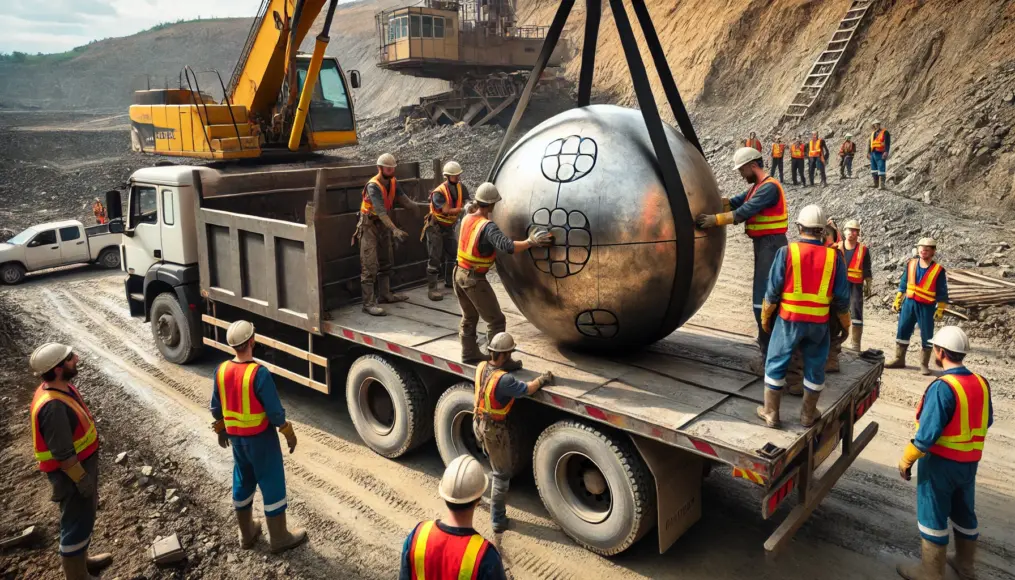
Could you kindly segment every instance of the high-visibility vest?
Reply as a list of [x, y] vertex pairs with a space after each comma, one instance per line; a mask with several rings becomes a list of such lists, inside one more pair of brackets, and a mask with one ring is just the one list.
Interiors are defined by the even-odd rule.
[[477, 214], [468, 214], [462, 221], [459, 238], [457, 255], [457, 259], [459, 267], [479, 273], [484, 273], [488, 271], [495, 261], [495, 251], [488, 254], [483, 254], [480, 249], [480, 235], [483, 228], [491, 221]]
[[805, 156], [805, 146], [802, 144], [798, 145], [794, 143], [790, 145], [791, 157], [795, 159], [803, 159]]
[[856, 284], [863, 283], [863, 262], [867, 252], [867, 247], [859, 242], [855, 249], [851, 260], [847, 268], [847, 278], [849, 282]]
[[474, 414], [485, 415], [496, 421], [505, 420], [514, 403], [514, 397], [505, 405], [501, 406], [495, 396], [496, 387], [500, 379], [507, 373], [503, 370], [497, 368], [491, 372], [484, 382], [483, 377], [488, 366], [488, 362], [481, 362], [477, 368], [475, 383]]
[[785, 278], [779, 313], [782, 318], [791, 322], [828, 323], [836, 262], [836, 250], [821, 245], [793, 242], [788, 245]]
[[460, 536], [443, 532], [434, 520], [420, 523], [414, 530], [410, 546], [409, 559], [412, 580], [476, 580], [479, 569], [479, 565], [489, 546], [488, 542], [479, 534]]
[[106, 212], [104, 206], [99, 202], [95, 202], [93, 205], [93, 213], [96, 219], [97, 223], [102, 224], [106, 223]]
[[843, 155], [853, 155], [855, 152], [855, 143], [851, 141], [843, 142], [840, 148], [840, 153]]
[[785, 144], [777, 143], [772, 144], [772, 157], [779, 159], [783, 158], [785, 148]]
[[[368, 183], [374, 183], [379, 187], [382, 193], [382, 197], [385, 210], [390, 213], [394, 206], [394, 202], [396, 194], [396, 178], [392, 177], [390, 180], [389, 186], [386, 191], [382, 183], [380, 173], [371, 178]], [[364, 186], [362, 193], [362, 200], [360, 209], [361, 213], [369, 215], [377, 215], [369, 195], [367, 186]]]
[[72, 434], [73, 444], [78, 460], [82, 461], [92, 455], [98, 448], [98, 442], [97, 433], [93, 417], [74, 386], [67, 384], [74, 396], [55, 389], [46, 389], [44, 382], [37, 389], [33, 398], [30, 415], [35, 458], [39, 463], [39, 469], [44, 472], [52, 472], [61, 469], [60, 462], [54, 458], [42, 435], [38, 417], [39, 413], [45, 405], [53, 401], [59, 401], [68, 406], [77, 418], [77, 424]]
[[809, 141], [808, 146], [808, 156], [813, 158], [818, 157], [822, 157], [822, 150], [823, 140], [819, 138], [820, 139]]
[[910, 260], [907, 269], [907, 278], [906, 297], [924, 304], [936, 304], [936, 292], [937, 280], [944, 270], [940, 265], [935, 262], [925, 271], [922, 279], [917, 280], [917, 270], [919, 262], [919, 258], [914, 258]]
[[226, 361], [220, 365], [216, 374], [216, 381], [227, 434], [239, 436], [254, 436], [266, 430], [269, 424], [264, 408], [255, 393], [255, 381], [260, 365], [252, 362], [239, 363], [231, 361]]
[[[959, 462], [975, 462], [980, 460], [988, 427], [990, 394], [988, 385], [982, 377], [974, 373], [967, 375], [946, 374], [940, 377], [952, 390], [956, 403], [956, 408], [941, 435], [929, 450], [930, 453]], [[917, 428], [924, 403], [925, 393], [917, 410]]]
[[870, 143], [871, 151], [885, 152], [885, 140], [886, 130], [880, 128], [880, 130], [872, 132]]
[[447, 226], [454, 225], [458, 218], [458, 215], [449, 215], [440, 211], [435, 205], [433, 199], [434, 194], [440, 191], [444, 196], [446, 201], [444, 208], [446, 210], [460, 209], [462, 207], [463, 195], [462, 186], [460, 182], [456, 184], [457, 192], [457, 197], [451, 195], [449, 182], [447, 180], [431, 193], [430, 200], [430, 211], [436, 221], [441, 224]]
[[785, 234], [788, 227], [788, 218], [786, 201], [784, 189], [777, 180], [769, 176], [751, 188], [745, 198], [744, 203], [748, 202], [762, 185], [769, 183], [775, 185], [779, 193], [779, 201], [772, 206], [766, 208], [746, 221], [745, 230], [748, 236], [754, 238], [768, 235]]
[[745, 142], [745, 146], [753, 148], [760, 152], [762, 151], [762, 145], [759, 139], [752, 139], [748, 138]]

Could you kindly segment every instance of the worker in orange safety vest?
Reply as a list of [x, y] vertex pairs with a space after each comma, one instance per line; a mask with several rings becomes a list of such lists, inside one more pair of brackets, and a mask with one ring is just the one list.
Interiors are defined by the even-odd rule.
[[444, 285], [451, 288], [457, 241], [455, 234], [455, 226], [469, 197], [469, 191], [461, 181], [462, 168], [458, 162], [450, 161], [443, 166], [444, 181], [430, 193], [429, 212], [425, 219], [421, 240], [425, 239], [428, 253], [427, 273], [428, 299], [435, 301], [443, 300], [443, 296], [438, 287], [438, 279], [443, 273]]
[[891, 137], [888, 131], [882, 128], [880, 121], [874, 121], [872, 124], [872, 131], [868, 146], [868, 152], [874, 188], [885, 189], [887, 175], [886, 164], [890, 153], [891, 145]]
[[945, 370], [927, 388], [916, 411], [917, 429], [914, 437], [905, 448], [898, 465], [900, 476], [909, 482], [914, 462], [917, 467], [917, 521], [922, 543], [920, 561], [898, 564], [898, 574], [908, 580], [939, 580], [945, 578], [947, 545], [951, 529], [955, 537], [955, 556], [947, 559], [962, 580], [975, 578], [974, 562], [978, 535], [978, 520], [974, 509], [977, 467], [982, 457], [987, 432], [993, 421], [993, 414], [990, 387], [985, 378], [967, 369], [963, 363], [970, 347], [967, 335], [957, 326], [945, 326], [931, 340], [935, 364]]
[[827, 186], [826, 167], [826, 163], [829, 156], [829, 152], [824, 140], [819, 137], [817, 131], [813, 131], [807, 146], [809, 185], [814, 187], [815, 170], [819, 170], [822, 187]]
[[[791, 161], [791, 167], [792, 181], [793, 185], [806, 185], [805, 165], [806, 151], [806, 146], [802, 135], [797, 135], [790, 145]], [[799, 175], [799, 183], [797, 180]]]
[[97, 224], [103, 225], [107, 223], [107, 213], [105, 208], [98, 197], [95, 197], [93, 203], [92, 210]]
[[786, 146], [781, 135], [778, 135], [772, 145], [772, 164], [771, 175], [774, 177], [777, 172], [778, 174], [778, 179], [780, 183], [784, 181], [784, 164], [783, 162]]
[[928, 376], [932, 374], [929, 365], [932, 352], [931, 340], [936, 320], [941, 320], [948, 302], [948, 290], [945, 269], [934, 261], [936, 250], [936, 241], [932, 238], [921, 238], [917, 245], [918, 257], [910, 259], [902, 275], [892, 309], [899, 313], [895, 358], [884, 365], [889, 369], [904, 368], [909, 343], [916, 326], [920, 327], [922, 347], [921, 373]]

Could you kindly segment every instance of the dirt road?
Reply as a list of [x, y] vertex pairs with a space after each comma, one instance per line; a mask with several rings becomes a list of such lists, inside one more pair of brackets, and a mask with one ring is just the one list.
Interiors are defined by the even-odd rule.
[[[765, 523], [757, 512], [757, 489], [719, 469], [704, 483], [704, 518], [664, 556], [656, 554], [654, 533], [619, 557], [605, 560], [576, 547], [546, 515], [530, 478], [514, 482], [509, 511], [518, 524], [501, 543], [515, 578], [825, 578], [835, 569], [834, 578], [892, 578], [895, 560], [918, 549], [914, 484], [901, 481], [894, 466], [904, 442], [912, 436], [913, 409], [928, 380], [911, 370], [886, 372], [881, 398], [865, 419], [881, 423], [880, 433], [798, 534], [790, 550], [773, 563], [766, 563], [761, 545], [779, 520]], [[289, 573], [299, 577], [392, 578], [397, 572], [399, 550], [405, 535], [418, 520], [439, 515], [442, 505], [435, 491], [442, 464], [432, 442], [397, 463], [377, 456], [360, 443], [344, 406], [342, 393], [330, 397], [283, 382], [280, 393], [301, 440], [295, 454], [285, 456], [292, 518], [312, 531], [310, 545], [289, 557], [294, 567]], [[122, 275], [85, 269], [34, 277], [22, 286], [3, 290], [19, 304], [29, 328], [51, 324], [68, 335], [91, 369], [101, 369], [102, 379], [89, 386], [93, 393], [126, 399], [145, 419], [149, 443], [218, 484], [200, 488], [219, 526], [227, 531], [232, 523], [229, 508], [230, 454], [218, 447], [206, 427], [213, 370], [222, 357], [210, 352], [198, 364], [182, 367], [163, 362], [152, 342], [149, 327], [129, 317], [123, 296]], [[992, 379], [996, 418], [979, 472], [978, 501], [982, 542], [978, 559], [982, 578], [1015, 578], [1015, 492], [1013, 428], [1013, 367], [993, 353], [990, 345], [979, 344], [969, 363]], [[752, 333], [754, 324], [749, 307], [750, 246], [738, 231], [731, 238], [719, 283], [694, 323], [718, 325], [735, 332]], [[888, 349], [894, 336], [894, 319], [872, 314], [866, 329], [867, 346]], [[114, 413], [100, 417], [108, 430], [120, 421], [135, 422]], [[491, 536], [486, 511], [479, 516], [478, 531]]]

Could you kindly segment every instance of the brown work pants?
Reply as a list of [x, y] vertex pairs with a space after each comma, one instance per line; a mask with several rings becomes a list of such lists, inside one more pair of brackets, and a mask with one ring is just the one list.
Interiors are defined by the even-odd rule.
[[494, 526], [504, 523], [506, 519], [506, 498], [510, 483], [509, 470], [511, 469], [510, 436], [507, 428], [506, 421], [495, 421], [474, 412], [473, 421], [473, 428], [477, 441], [488, 456], [491, 466], [491, 519]]
[[392, 233], [381, 221], [361, 214], [358, 236], [360, 250], [361, 272], [361, 284], [375, 284], [379, 278], [388, 278], [393, 264], [393, 256]]
[[479, 274], [463, 268], [457, 268], [454, 277], [454, 291], [459, 301], [462, 314], [460, 325], [460, 335], [463, 359], [475, 359], [480, 353], [477, 342], [477, 327], [480, 316], [487, 325], [487, 335], [488, 345], [496, 334], [506, 330], [506, 319], [501, 311], [497, 297], [485, 274]]

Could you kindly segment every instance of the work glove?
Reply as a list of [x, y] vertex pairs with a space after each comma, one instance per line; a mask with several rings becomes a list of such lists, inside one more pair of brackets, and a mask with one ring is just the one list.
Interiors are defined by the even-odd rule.
[[947, 305], [945, 302], [938, 302], [936, 310], [934, 316], [934, 320], [939, 321], [943, 319], [945, 309]]
[[903, 299], [903, 292], [897, 292], [894, 300], [892, 306], [893, 311], [900, 313]]
[[285, 437], [290, 453], [293, 453], [297, 444], [297, 437], [295, 434], [291, 423], [287, 421], [283, 426], [279, 428], [279, 432]]
[[863, 294], [864, 298], [870, 298], [873, 294], [872, 279], [868, 278], [863, 281]]
[[718, 214], [700, 214], [695, 221], [696, 225], [701, 229], [708, 229], [719, 226], [731, 225], [734, 221], [732, 212], [725, 212]]
[[75, 455], [64, 462], [74, 462], [66, 466], [61, 466], [62, 470], [74, 483], [80, 495], [86, 498], [91, 498], [95, 493], [95, 480], [88, 477], [86, 472]]
[[554, 381], [554, 376], [551, 371], [546, 371], [539, 376], [537, 380], [539, 388], [543, 388], [543, 387], [548, 385], [552, 385]]
[[211, 424], [211, 428], [217, 435], [219, 445], [223, 448], [228, 448], [230, 444], [227, 432], [225, 431], [224, 419], [219, 419]]
[[839, 312], [837, 316], [840, 324], [842, 328], [842, 334], [847, 335], [849, 330], [851, 326], [851, 319], [850, 314], [847, 310], [847, 312]]
[[902, 479], [907, 481], [911, 481], [911, 472], [913, 464], [919, 459], [923, 457], [925, 453], [919, 450], [912, 442], [908, 443], [898, 464], [899, 473]]
[[385, 214], [380, 216], [380, 220], [386, 228], [387, 227], [392, 233], [392, 234], [398, 242], [404, 242], [408, 237], [407, 233], [394, 224], [389, 215]]
[[544, 229], [540, 228], [532, 228], [526, 241], [533, 246], [547, 246], [553, 243], [554, 240], [553, 235]]
[[778, 308], [778, 304], [770, 304], [766, 298], [763, 302], [761, 312], [761, 319], [762, 329], [767, 333], [771, 334], [773, 326], [773, 317]]

